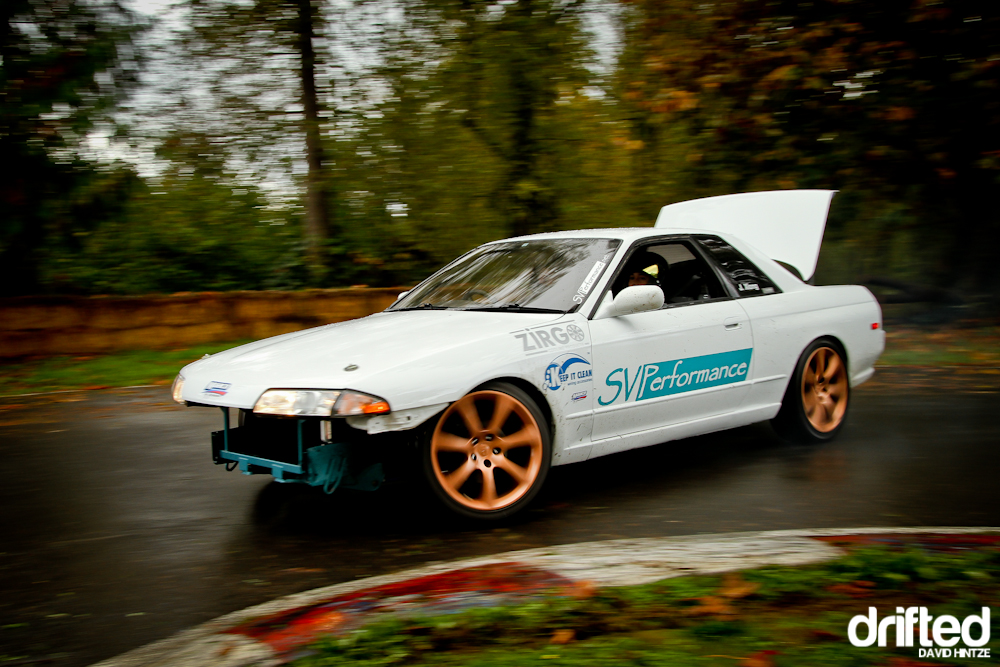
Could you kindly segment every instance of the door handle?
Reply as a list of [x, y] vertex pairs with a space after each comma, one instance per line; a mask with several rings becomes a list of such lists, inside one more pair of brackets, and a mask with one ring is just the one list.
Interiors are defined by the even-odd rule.
[[724, 322], [724, 328], [731, 331], [740, 329], [742, 327], [742, 323], [739, 318], [733, 317], [729, 317]]

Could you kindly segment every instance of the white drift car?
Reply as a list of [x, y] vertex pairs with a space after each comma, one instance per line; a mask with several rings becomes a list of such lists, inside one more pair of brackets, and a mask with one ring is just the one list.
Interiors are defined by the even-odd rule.
[[174, 398], [184, 404], [223, 408], [224, 428], [212, 436], [213, 461], [228, 467], [326, 488], [374, 489], [397, 474], [422, 474], [437, 496], [455, 512], [476, 518], [501, 518], [522, 509], [536, 495], [550, 467], [767, 420], [787, 439], [821, 441], [834, 437], [843, 424], [852, 388], [868, 379], [884, 346], [880, 307], [869, 291], [859, 286], [813, 286], [805, 282], [814, 272], [833, 191], [750, 192], [664, 206], [654, 228], [586, 230], [540, 234], [490, 243], [465, 254], [403, 295], [388, 310], [360, 319], [283, 335], [226, 351], [186, 366], [174, 383]]

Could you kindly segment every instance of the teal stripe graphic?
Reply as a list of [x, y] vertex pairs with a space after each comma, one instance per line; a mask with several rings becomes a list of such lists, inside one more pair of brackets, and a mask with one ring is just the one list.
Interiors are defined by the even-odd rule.
[[661, 362], [644, 364], [633, 371], [627, 368], [619, 368], [609, 373], [605, 381], [606, 389], [598, 399], [599, 405], [609, 405], [623, 398], [625, 402], [644, 400], [743, 381], [747, 379], [753, 348], [746, 349]]

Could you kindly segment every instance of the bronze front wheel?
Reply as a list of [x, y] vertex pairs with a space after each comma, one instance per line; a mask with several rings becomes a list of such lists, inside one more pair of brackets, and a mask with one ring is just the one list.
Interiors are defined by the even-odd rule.
[[465, 516], [494, 519], [509, 516], [527, 504], [539, 490], [547, 473], [551, 456], [550, 439], [544, 417], [534, 401], [521, 389], [506, 383], [491, 383], [466, 395], [451, 405], [439, 417], [424, 446], [425, 472], [433, 491], [449, 508]]
[[819, 339], [808, 346], [800, 356], [782, 402], [782, 406], [778, 414], [772, 421], [773, 426], [782, 437], [795, 442], [819, 442], [833, 439], [843, 425], [849, 404], [850, 390], [846, 355], [841, 345], [833, 339]]

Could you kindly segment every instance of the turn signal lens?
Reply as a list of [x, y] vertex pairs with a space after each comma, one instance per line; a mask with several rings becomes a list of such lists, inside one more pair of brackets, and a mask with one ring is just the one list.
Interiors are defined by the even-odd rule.
[[389, 412], [390, 408], [387, 402], [383, 401], [380, 401], [362, 408], [365, 414], [380, 414]]
[[382, 414], [390, 412], [390, 405], [383, 399], [358, 392], [348, 391], [344, 391], [341, 395], [334, 409], [334, 416], [370, 415], [375, 414]]

